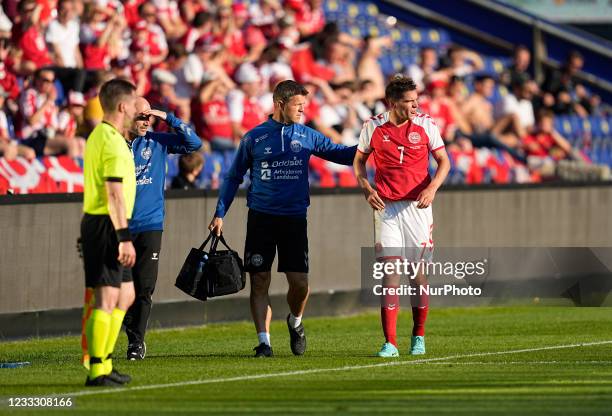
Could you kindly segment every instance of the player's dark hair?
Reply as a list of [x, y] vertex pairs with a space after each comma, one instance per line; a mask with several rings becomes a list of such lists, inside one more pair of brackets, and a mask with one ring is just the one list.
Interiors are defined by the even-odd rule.
[[204, 160], [201, 154], [197, 152], [192, 152], [194, 153], [187, 154], [180, 157], [178, 165], [179, 165], [179, 169], [180, 173], [185, 174], [191, 173], [196, 169], [204, 165]]
[[412, 91], [417, 89], [416, 85], [412, 78], [400, 75], [396, 75], [389, 83], [386, 87], [385, 92], [385, 99], [389, 102], [395, 102], [401, 100], [403, 97], [405, 92]]
[[116, 78], [104, 83], [100, 89], [99, 98], [102, 108], [105, 113], [116, 111], [118, 104], [125, 99], [126, 96], [130, 96], [136, 91], [136, 87], [130, 82], [124, 79]]
[[307, 96], [308, 92], [306, 88], [300, 84], [295, 81], [291, 80], [286, 80], [279, 83], [275, 88], [273, 94], [273, 100], [275, 103], [279, 102], [286, 103], [294, 96], [298, 95]]

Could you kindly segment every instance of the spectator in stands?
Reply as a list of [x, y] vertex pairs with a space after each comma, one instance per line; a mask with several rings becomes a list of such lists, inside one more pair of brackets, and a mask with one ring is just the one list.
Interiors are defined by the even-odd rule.
[[468, 50], [462, 47], [454, 45], [448, 49], [445, 64], [440, 72], [445, 75], [449, 79], [453, 76], [465, 77], [481, 70], [484, 68], [484, 63], [480, 55], [473, 51]]
[[95, 0], [94, 2], [87, 4], [84, 16], [84, 20], [81, 25], [80, 38], [83, 61], [84, 68], [91, 71], [108, 70], [110, 66], [111, 59], [117, 56], [121, 45], [121, 41], [120, 37], [126, 25], [125, 19], [121, 14], [113, 12], [104, 1]]
[[280, 30], [279, 34], [277, 38], [279, 39], [284, 38], [290, 39], [293, 45], [300, 43], [300, 34], [299, 30], [295, 27], [295, 20], [294, 16], [290, 15], [286, 15], [278, 21], [279, 30]]
[[279, 31], [278, 24], [279, 20], [282, 19], [285, 13], [279, 1], [277, 0], [259, 0], [256, 2], [252, 3], [249, 9], [249, 14], [251, 17], [252, 24], [259, 28], [266, 38], [271, 39], [276, 37]]
[[425, 47], [420, 50], [418, 63], [410, 65], [408, 68], [408, 76], [413, 79], [417, 86], [417, 90], [420, 92], [424, 91], [426, 84], [436, 71], [438, 66], [438, 57], [436, 49], [432, 47]]
[[512, 63], [502, 75], [501, 78], [502, 85], [511, 86], [519, 80], [532, 78], [529, 72], [529, 68], [531, 61], [531, 51], [524, 45], [518, 45], [514, 50]]
[[163, 30], [165, 37], [172, 40], [176, 40], [183, 36], [187, 32], [187, 27], [180, 15], [177, 0], [153, 0], [152, 2], [155, 8], [155, 18]]
[[[493, 106], [488, 99], [493, 93], [495, 86], [495, 81], [490, 75], [482, 75], [477, 77], [474, 82], [474, 91], [467, 99], [461, 109], [469, 125], [469, 129], [476, 134], [490, 134], [493, 128], [495, 123]], [[471, 133], [463, 128], [462, 133]]]
[[234, 84], [225, 70], [224, 66], [225, 60], [224, 46], [215, 40], [212, 35], [203, 37], [197, 40], [194, 46], [194, 52], [188, 56], [186, 64], [185, 73], [186, 79], [195, 91], [199, 91], [200, 86], [204, 79], [222, 79], [225, 84], [230, 88], [234, 88]]
[[57, 134], [65, 138], [67, 145], [67, 154], [74, 159], [82, 159], [84, 155], [85, 145], [85, 139], [77, 134], [78, 123], [82, 121], [85, 102], [83, 94], [79, 92], [71, 92], [68, 96], [68, 105], [58, 115]]
[[321, 120], [324, 125], [330, 126], [340, 134], [341, 139], [340, 143], [350, 146], [355, 145], [357, 141], [363, 121], [359, 119], [355, 107], [355, 97], [356, 86], [354, 82], [347, 81], [340, 84], [332, 85], [333, 91], [337, 99], [329, 101], [321, 107]]
[[452, 76], [448, 88], [448, 96], [452, 111], [453, 116], [458, 130], [463, 133], [468, 134], [473, 132], [472, 128], [464, 112], [465, 106], [469, 96], [469, 92], [462, 77]]
[[176, 77], [170, 72], [164, 69], [159, 68], [152, 71], [152, 86], [150, 91], [145, 97], [153, 107], [165, 112], [174, 113], [178, 118], [190, 119], [190, 104], [189, 100], [179, 98], [176, 94], [174, 87], [177, 82]]
[[361, 81], [357, 92], [355, 96], [355, 101], [357, 114], [362, 123], [364, 123], [372, 117], [385, 112], [386, 107], [383, 101], [384, 96], [380, 98], [377, 86], [373, 82], [367, 79]]
[[110, 71], [114, 76], [116, 78], [124, 78], [130, 80], [136, 85], [132, 72], [130, 62], [128, 59], [118, 59], [116, 58], [111, 60], [110, 65]]
[[10, 35], [13, 25], [10, 19], [5, 13], [2, 6], [1, 8], [0, 6], [0, 33], [4, 36]]
[[266, 120], [266, 114], [263, 112], [260, 100], [262, 81], [257, 69], [250, 63], [244, 63], [236, 70], [235, 79], [240, 88], [232, 90], [229, 94], [227, 99], [230, 118], [232, 125], [232, 137], [235, 142], [239, 141], [247, 131], [252, 129]]
[[242, 60], [247, 53], [245, 42], [241, 31], [236, 26], [232, 15], [232, 11], [230, 7], [223, 6], [217, 9], [215, 23], [213, 27], [213, 37], [215, 41], [223, 45], [226, 51], [225, 64], [226, 71], [231, 73], [234, 69]]
[[550, 158], [556, 161], [568, 158], [572, 153], [572, 147], [570, 143], [554, 129], [554, 113], [550, 111], [544, 110], [538, 114], [538, 121], [536, 127], [532, 133], [525, 136], [522, 143], [526, 153], [529, 157], [546, 158]]
[[389, 49], [393, 46], [393, 42], [390, 36], [384, 37], [366, 37], [364, 41], [365, 45], [357, 66], [357, 77], [362, 80], [366, 79], [372, 81], [372, 91], [373, 95], [372, 99], [379, 99], [384, 97], [385, 93], [385, 78], [379, 60], [384, 48]]
[[258, 60], [267, 44], [267, 41], [262, 31], [257, 27], [249, 22], [249, 14], [247, 6], [243, 3], [232, 3], [232, 11], [235, 27], [240, 31], [246, 50], [246, 54], [242, 57], [243, 61], [254, 62]]
[[350, 45], [341, 41], [339, 37], [331, 37], [326, 43], [326, 52], [325, 57], [326, 65], [334, 71], [334, 76], [331, 80], [332, 83], [339, 84], [346, 82], [352, 82], [357, 80], [357, 74], [354, 64], [356, 50]]
[[342, 137], [339, 132], [332, 127], [322, 116], [322, 107], [328, 102], [337, 102], [338, 98], [327, 82], [314, 76], [304, 83], [304, 87], [308, 90], [309, 94], [304, 111], [302, 122], [306, 125], [319, 131], [323, 134], [331, 139], [335, 143], [342, 143]]
[[0, 154], [8, 161], [14, 160], [17, 156], [21, 156], [29, 160], [35, 159], [36, 155], [33, 149], [29, 147], [21, 145], [14, 137], [14, 128], [10, 119], [4, 110], [5, 108], [5, 101], [9, 95], [0, 84]]
[[194, 152], [189, 154], [181, 155], [179, 161], [179, 174], [173, 178], [171, 185], [171, 189], [181, 189], [185, 190], [197, 188], [196, 181], [197, 178], [204, 166], [204, 160], [202, 156], [199, 152]]
[[179, 43], [175, 43], [170, 45], [167, 59], [165, 65], [166, 69], [172, 73], [176, 79], [175, 92], [178, 98], [185, 100], [190, 102], [194, 95], [194, 86], [188, 79], [186, 63], [188, 55], [183, 45]]
[[41, 16], [43, 5], [34, 1], [27, 0], [22, 3], [23, 26], [22, 24], [18, 45], [22, 53], [20, 71], [24, 74], [28, 75], [43, 67], [49, 66], [52, 62], [49, 51], [46, 44], [44, 35], [47, 23]]
[[94, 85], [88, 93], [88, 98], [84, 109], [85, 127], [83, 137], [87, 137], [93, 128], [103, 120], [103, 112], [98, 94], [102, 85], [107, 81], [114, 78], [114, 76], [111, 72], [101, 71], [95, 74]]
[[140, 42], [142, 47], [146, 47], [150, 56], [152, 66], [156, 66], [165, 60], [168, 52], [168, 46], [165, 32], [160, 25], [157, 24], [157, 16], [156, 7], [150, 2], [143, 2], [139, 8], [139, 14], [142, 20], [136, 24], [134, 31], [135, 41]]
[[324, 12], [322, 7], [323, 1], [321, 0], [287, 0], [285, 3], [285, 9], [289, 14], [293, 14], [295, 19], [296, 25], [300, 32], [302, 38], [306, 38], [315, 35], [323, 30], [326, 22]]
[[[146, 96], [151, 90], [151, 68], [152, 62], [150, 52], [150, 48], [146, 41], [142, 42], [137, 37], [134, 38], [129, 47], [130, 55], [128, 59], [129, 73], [128, 79], [132, 81], [136, 85], [137, 89], [136, 93], [140, 96]], [[146, 38], [148, 36], [148, 32], [141, 30], [137, 30], [135, 33], [136, 37], [140, 34]], [[141, 21], [138, 25], [141, 25]]]
[[75, 12], [75, 4], [74, 0], [60, 0], [58, 4], [58, 17], [50, 22], [46, 32], [46, 42], [50, 45], [53, 59], [54, 71], [56, 76], [60, 81], [65, 91], [72, 90], [82, 92], [84, 87], [86, 73], [80, 69], [83, 67], [83, 61], [79, 47], [79, 33], [80, 31], [78, 19]]
[[[568, 55], [566, 61], [560, 69], [553, 69], [549, 70], [543, 85], [543, 89], [546, 93], [550, 93], [555, 98], [555, 105], [554, 110], [556, 114], [567, 114], [576, 113], [581, 116], [585, 116], [589, 114], [580, 103], [575, 100], [577, 86], [580, 85], [576, 76], [585, 63], [582, 54], [577, 51], [571, 51]], [[584, 99], [585, 94], [577, 99]]]
[[517, 149], [522, 139], [533, 129], [535, 122], [535, 117], [532, 101], [534, 85], [530, 80], [523, 79], [517, 81], [512, 87], [512, 93], [506, 95], [500, 103], [499, 117], [493, 130], [497, 137], [507, 146], [513, 149]]
[[[524, 156], [520, 148], [518, 140], [514, 135], [509, 138], [501, 136], [498, 127], [495, 123], [494, 112], [494, 107], [487, 98], [492, 95], [495, 83], [492, 77], [488, 75], [481, 75], [475, 78], [474, 89], [474, 93], [470, 95], [458, 112], [464, 116], [467, 127], [460, 121], [459, 137], [468, 138], [471, 143], [468, 143], [463, 140], [459, 140], [459, 146], [465, 151], [469, 153], [472, 151], [472, 146], [480, 148], [485, 147], [499, 148], [507, 151], [518, 160], [525, 161]], [[512, 118], [508, 115], [508, 119]]]
[[278, 42], [274, 42], [265, 48], [256, 64], [259, 70], [262, 80], [263, 85], [268, 85], [269, 102], [268, 109], [272, 109], [273, 105], [272, 100], [272, 92], [275, 85], [271, 85], [271, 80], [275, 79], [280, 81], [288, 79], [295, 79], [290, 65], [291, 57], [295, 46], [290, 38], [279, 38]]
[[196, 105], [194, 109], [193, 114], [197, 116], [194, 121], [198, 135], [208, 143], [212, 151], [233, 151], [236, 147], [237, 143], [234, 142], [232, 128], [229, 111], [226, 100], [226, 97], [231, 87], [222, 78], [217, 79], [208, 80], [202, 85]]
[[419, 103], [420, 110], [425, 113], [431, 116], [435, 121], [445, 142], [451, 142], [454, 140], [456, 128], [452, 105], [447, 96], [448, 83], [445, 79], [442, 78], [430, 81], [427, 86], [428, 95], [423, 95]]
[[57, 93], [54, 84], [55, 79], [53, 71], [49, 69], [40, 69], [34, 73], [33, 87], [27, 89], [22, 95], [20, 103], [20, 108], [23, 118], [23, 124], [21, 132], [22, 139], [22, 144], [33, 148], [38, 156], [53, 154], [67, 150], [67, 140], [62, 136], [56, 134], [58, 115], [58, 109], [55, 103]]
[[197, 40], [207, 35], [211, 35], [213, 27], [214, 17], [212, 14], [206, 11], [200, 11], [194, 17], [187, 31], [181, 40], [181, 42], [187, 52], [191, 53], [194, 49], [195, 44]]
[[20, 87], [16, 75], [6, 63], [8, 57], [11, 49], [10, 37], [7, 35], [0, 36], [0, 85], [8, 95], [7, 100], [7, 106], [11, 112], [15, 112], [18, 109], [16, 104], [20, 93]]

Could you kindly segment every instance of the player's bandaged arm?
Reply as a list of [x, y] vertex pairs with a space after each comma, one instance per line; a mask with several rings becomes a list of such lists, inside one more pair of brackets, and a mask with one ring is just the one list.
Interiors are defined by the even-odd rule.
[[[128, 221], [126, 215], [125, 199], [123, 193], [123, 184], [121, 178], [106, 178], [105, 185], [107, 196], [109, 215], [116, 231], [128, 229]], [[118, 236], [119, 241], [130, 241], [128, 230], [127, 234], [122, 236]]]

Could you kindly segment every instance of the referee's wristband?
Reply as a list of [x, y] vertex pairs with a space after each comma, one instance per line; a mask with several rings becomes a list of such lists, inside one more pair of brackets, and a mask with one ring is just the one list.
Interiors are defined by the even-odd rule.
[[130, 232], [128, 228], [124, 228], [116, 230], [116, 235], [119, 242], [123, 242], [132, 241], [131, 233]]

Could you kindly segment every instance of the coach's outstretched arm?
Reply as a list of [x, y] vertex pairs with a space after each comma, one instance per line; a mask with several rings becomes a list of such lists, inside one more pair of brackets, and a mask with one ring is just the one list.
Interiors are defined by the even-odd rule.
[[223, 226], [223, 218], [229, 209], [232, 203], [238, 188], [242, 182], [247, 170], [251, 168], [252, 164], [251, 149], [250, 151], [251, 141], [249, 136], [245, 136], [241, 141], [236, 155], [231, 167], [225, 177], [221, 187], [214, 217], [209, 226], [209, 230], [214, 231], [218, 237], [221, 234]]
[[327, 137], [317, 132], [316, 133], [313, 154], [331, 162], [344, 165], [351, 166], [357, 150], [357, 145], [349, 147], [341, 144], [337, 144]]
[[366, 163], [370, 154], [361, 151], [357, 151], [353, 163], [355, 175], [360, 186], [364, 192], [365, 197], [371, 207], [376, 210], [381, 210], [385, 208], [384, 202], [380, 197], [375, 189], [371, 185], [367, 177], [367, 172]]
[[430, 183], [419, 195], [417, 199], [418, 203], [417, 208], [425, 208], [429, 207], [435, 198], [435, 194], [439, 188], [444, 182], [450, 170], [450, 163], [447, 152], [444, 147], [432, 151], [432, 155], [438, 164], [435, 174]]

